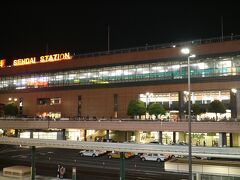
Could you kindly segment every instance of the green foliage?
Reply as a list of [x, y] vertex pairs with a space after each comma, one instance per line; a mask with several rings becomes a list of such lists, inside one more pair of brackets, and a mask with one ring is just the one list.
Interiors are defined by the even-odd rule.
[[192, 104], [191, 108], [193, 116], [194, 115], [198, 115], [204, 112], [201, 111], [203, 111], [199, 104]]
[[215, 100], [211, 102], [209, 106], [209, 112], [220, 113], [226, 113], [226, 108], [222, 102], [218, 100]]
[[150, 105], [148, 109], [149, 114], [151, 115], [155, 115], [157, 119], [158, 115], [164, 115], [166, 112], [163, 106], [159, 103], [153, 103], [151, 104]]
[[209, 110], [208, 108], [209, 112], [211, 112], [216, 113], [216, 121], [217, 119], [217, 113], [222, 113], [226, 113], [226, 108], [222, 102], [218, 100], [216, 100], [212, 101], [209, 105]]
[[140, 115], [138, 116], [143, 115], [146, 113], [146, 108], [144, 102], [143, 102], [139, 100], [131, 100], [128, 105], [128, 107], [127, 114], [131, 116], [132, 116]]
[[[203, 113], [206, 113], [206, 107], [205, 106], [201, 104], [201, 105], [196, 103], [195, 104], [191, 104], [191, 114], [194, 115], [199, 115]], [[186, 103], [184, 107], [184, 109], [186, 112], [187, 115], [188, 113], [188, 104]]]
[[4, 110], [4, 114], [7, 115], [12, 116], [16, 116], [18, 113], [18, 109], [16, 105], [17, 104], [11, 103], [6, 105], [5, 105], [3, 109]]

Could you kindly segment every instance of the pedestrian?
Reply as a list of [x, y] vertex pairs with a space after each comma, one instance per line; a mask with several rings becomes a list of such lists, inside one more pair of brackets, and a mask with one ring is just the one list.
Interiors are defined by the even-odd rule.
[[205, 140], [204, 139], [203, 144], [205, 148], [206, 144]]
[[65, 172], [65, 168], [62, 166], [61, 165], [60, 172], [60, 179], [63, 179], [64, 177]]
[[58, 165], [57, 170], [57, 178], [60, 178], [60, 165]]

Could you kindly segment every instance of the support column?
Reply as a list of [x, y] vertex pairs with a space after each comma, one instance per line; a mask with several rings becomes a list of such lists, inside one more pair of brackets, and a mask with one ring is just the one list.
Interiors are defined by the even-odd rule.
[[84, 129], [84, 141], [87, 141], [87, 131], [88, 130]]
[[237, 103], [236, 98], [237, 100], [237, 94], [232, 92], [230, 89], [230, 100], [231, 114], [231, 118], [235, 118], [233, 119], [237, 118]]
[[224, 132], [220, 133], [219, 134], [219, 140], [218, 145], [219, 147], [223, 147], [227, 145], [226, 142], [226, 133]]
[[136, 143], [140, 143], [140, 132], [139, 131], [135, 131], [135, 139]]
[[231, 147], [233, 147], [233, 134], [231, 133], [229, 133], [230, 148]]
[[159, 131], [159, 138], [158, 139], [160, 144], [163, 144], [162, 139], [162, 131]]
[[33, 139], [33, 132], [34, 131], [30, 130], [30, 138]]
[[120, 152], [120, 180], [125, 180], [125, 163], [124, 152]]
[[62, 132], [63, 140], [66, 140], [66, 129], [62, 129]]
[[231, 113], [231, 117], [235, 119], [236, 118], [240, 118], [240, 91], [238, 88], [236, 92], [232, 92], [232, 90], [230, 90], [230, 101]]
[[125, 139], [123, 140], [128, 141], [128, 131], [125, 131]]
[[19, 130], [17, 129], [15, 129], [15, 137], [19, 137]]
[[110, 137], [109, 132], [109, 130], [106, 130], [106, 142], [109, 142]]
[[201, 180], [201, 174], [200, 173], [196, 173], [196, 180]]
[[178, 93], [178, 102], [179, 114], [180, 120], [185, 119], [184, 106], [184, 93], [185, 92], [181, 91], [179, 92]]
[[173, 143], [176, 144], [176, 132], [173, 132]]
[[35, 180], [36, 169], [35, 168], [35, 150], [36, 152], [35, 146], [32, 146], [32, 150], [31, 165], [31, 180]]

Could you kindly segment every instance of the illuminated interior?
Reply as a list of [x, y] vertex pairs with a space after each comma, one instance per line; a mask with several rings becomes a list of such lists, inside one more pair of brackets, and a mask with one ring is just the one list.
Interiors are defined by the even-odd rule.
[[[29, 88], [56, 87], [66, 86], [103, 84], [132, 82], [143, 81], [166, 80], [183, 79], [187, 79], [187, 60], [180, 60], [179, 61], [159, 62], [155, 63], [143, 64], [127, 65], [117, 66], [98, 68], [93, 68], [56, 72], [35, 74], [9, 77], [0, 77], [0, 90], [24, 89]], [[191, 78], [215, 77], [220, 76], [232, 76], [239, 75], [240, 71], [240, 56], [235, 56], [231, 57], [220, 57], [191, 60]]]

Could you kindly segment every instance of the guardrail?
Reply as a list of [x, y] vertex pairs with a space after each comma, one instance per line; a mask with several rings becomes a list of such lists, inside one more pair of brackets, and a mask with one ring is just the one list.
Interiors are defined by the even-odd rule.
[[[44, 118], [30, 117], [26, 118], [16, 117], [0, 117], [0, 120], [17, 121], [21, 120], [24, 121], [101, 121], [107, 122], [118, 121], [116, 122], [126, 121], [145, 122], [188, 122], [188, 119], [180, 119], [176, 121], [169, 119], [171, 120], [165, 119], [142, 119], [124, 118], [80, 118], [76, 117], [64, 118]], [[219, 121], [209, 119], [205, 118], [207, 119], [197, 120], [192, 119], [192, 122], [231, 122], [240, 122], [240, 120], [239, 118], [223, 119], [217, 120]]]
[[[165, 154], [184, 155], [188, 155], [188, 146], [161, 145], [155, 144], [145, 144], [123, 143], [118, 143], [96, 142], [88, 142], [76, 141], [56, 140], [34, 139], [23, 139], [19, 138], [1, 137], [0, 140], [0, 144], [19, 145], [29, 146], [46, 147], [55, 148], [78, 149], [100, 150], [109, 151], [129, 152], [140, 153], [154, 153]], [[212, 157], [233, 158], [240, 159], [240, 148], [234, 148], [202, 147], [196, 147], [192, 146], [192, 156], [207, 157]]]

